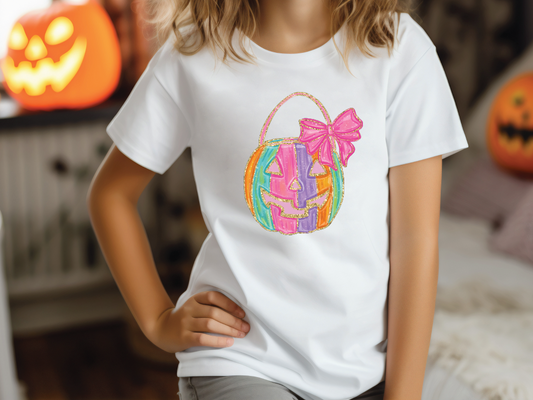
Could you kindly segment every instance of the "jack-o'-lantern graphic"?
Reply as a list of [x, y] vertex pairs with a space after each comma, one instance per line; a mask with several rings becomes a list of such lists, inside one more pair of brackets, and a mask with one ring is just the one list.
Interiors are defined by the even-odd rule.
[[4, 85], [9, 94], [28, 109], [84, 108], [100, 103], [113, 93], [118, 83], [121, 69], [120, 50], [117, 36], [109, 16], [99, 4], [92, 0], [88, 0], [85, 4], [72, 4], [56, 2], [46, 9], [33, 11], [20, 18], [13, 27], [9, 37], [7, 55], [2, 64], [2, 69], [5, 79]]
[[[306, 92], [295, 92], [283, 99], [270, 114], [264, 125], [260, 136], [259, 145], [248, 160], [244, 177], [244, 189], [246, 202], [253, 216], [260, 225], [267, 230], [287, 235], [309, 233], [325, 228], [330, 225], [337, 214], [342, 203], [344, 190], [343, 166], [346, 167], [348, 159], [355, 151], [352, 142], [360, 139], [361, 120], [352, 108], [343, 112], [332, 123], [325, 107], [315, 98]], [[300, 136], [264, 141], [267, 129], [275, 113], [286, 101], [295, 96], [304, 96], [314, 101], [319, 107], [327, 123], [307, 118], [300, 119]]]
[[533, 73], [528, 73], [519, 76], [512, 80], [503, 87], [493, 102], [489, 115], [487, 129], [487, 144], [491, 155], [495, 162], [508, 171], [520, 174], [533, 174]]

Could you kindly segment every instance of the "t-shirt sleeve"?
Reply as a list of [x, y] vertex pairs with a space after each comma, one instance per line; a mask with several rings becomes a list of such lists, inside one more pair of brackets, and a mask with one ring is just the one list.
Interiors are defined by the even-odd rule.
[[[107, 132], [119, 150], [129, 158], [138, 164], [157, 173], [162, 174], [171, 166], [189, 144], [191, 133], [187, 119], [177, 103], [181, 100], [176, 98], [180, 92], [176, 87], [180, 82], [177, 76], [175, 81], [168, 82], [164, 77], [178, 75], [175, 56], [170, 53], [174, 51], [168, 41], [155, 55], [138, 81], [124, 104], [107, 127]], [[166, 73], [169, 69], [173, 69], [172, 73]]]
[[[395, 78], [391, 79], [392, 89], [389, 93], [387, 104], [386, 123], [386, 136], [389, 158], [389, 168], [400, 165], [440, 155], [443, 159], [468, 147], [467, 141], [461, 123], [454, 99], [442, 65], [438, 57], [435, 46], [432, 44], [415, 63], [409, 66], [409, 70], [402, 74], [403, 78]], [[402, 66], [396, 66], [396, 76], [402, 73]]]

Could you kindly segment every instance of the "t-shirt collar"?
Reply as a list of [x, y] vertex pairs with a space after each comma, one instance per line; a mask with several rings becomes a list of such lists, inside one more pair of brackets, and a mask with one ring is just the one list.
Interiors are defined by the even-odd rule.
[[[244, 45], [248, 51], [257, 57], [257, 61], [261, 63], [274, 64], [286, 67], [296, 67], [307, 66], [318, 63], [325, 60], [336, 53], [337, 51], [333, 42], [333, 38], [331, 38], [324, 44], [312, 50], [299, 53], [280, 53], [270, 51], [260, 46], [247, 37], [244, 37]], [[343, 43], [341, 41], [343, 28], [344, 30], [346, 25], [343, 25], [334, 36], [338, 47], [342, 50]], [[234, 40], [238, 40], [239, 33], [236, 29]]]

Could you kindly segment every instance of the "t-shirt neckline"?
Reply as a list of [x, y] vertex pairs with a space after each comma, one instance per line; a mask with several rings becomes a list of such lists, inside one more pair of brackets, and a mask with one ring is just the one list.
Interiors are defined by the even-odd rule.
[[[308, 66], [324, 60], [337, 52], [337, 50], [333, 41], [333, 37], [329, 39], [326, 43], [314, 49], [305, 52], [297, 53], [280, 53], [271, 51], [264, 48], [252, 41], [249, 37], [245, 36], [245, 42], [247, 45], [249, 51], [256, 56], [258, 61], [286, 67], [293, 67]], [[341, 33], [344, 27], [344, 25], [335, 33], [334, 37], [338, 47], [341, 47]]]

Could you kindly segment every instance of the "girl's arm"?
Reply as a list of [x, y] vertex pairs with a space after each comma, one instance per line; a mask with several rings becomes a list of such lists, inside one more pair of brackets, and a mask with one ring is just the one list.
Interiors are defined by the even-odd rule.
[[123, 297], [143, 332], [148, 336], [158, 317], [166, 310], [174, 306], [164, 288], [156, 269], [147, 237], [137, 209], [138, 198], [156, 173], [135, 163], [124, 155], [113, 145], [94, 177], [88, 195], [88, 205], [91, 221], [103, 253]]
[[[163, 286], [156, 268], [145, 230], [137, 210], [138, 198], [156, 173], [139, 165], [124, 155], [113, 145], [92, 181], [87, 200], [91, 221], [104, 256], [123, 297], [142, 331], [155, 345], [168, 352], [182, 351], [193, 346], [227, 347], [233, 344], [233, 337], [244, 337], [250, 329], [249, 324], [242, 319], [245, 315], [244, 310], [226, 296], [217, 291], [209, 291], [198, 293], [188, 299], [179, 309], [175, 310], [174, 305]], [[203, 332], [210, 332], [231, 336], [227, 337], [208, 335]]]
[[386, 370], [386, 384], [384, 400], [421, 400], [423, 384], [433, 322], [438, 276], [438, 239], [440, 208], [442, 164], [442, 155], [430, 158], [390, 168], [389, 173], [390, 199], [390, 272], [388, 304], [388, 336]]

